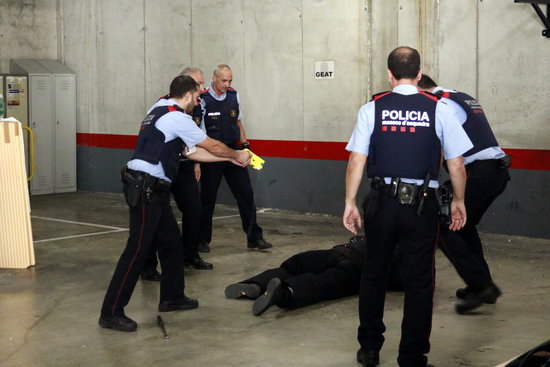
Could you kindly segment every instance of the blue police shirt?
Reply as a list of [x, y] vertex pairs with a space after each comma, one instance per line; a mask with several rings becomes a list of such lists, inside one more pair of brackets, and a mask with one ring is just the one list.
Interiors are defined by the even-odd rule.
[[[448, 99], [442, 99], [437, 102], [435, 113], [436, 115], [436, 123], [435, 128], [437, 136], [441, 142], [444, 154], [446, 160], [458, 157], [473, 147], [473, 145], [460, 123], [455, 116], [453, 110], [448, 107]], [[374, 129], [374, 119], [375, 101], [371, 101], [361, 107], [358, 114], [358, 118], [352, 135], [346, 147], [347, 151], [360, 153], [368, 157], [370, 138]], [[410, 84], [403, 84], [395, 87], [391, 92], [407, 95], [418, 93], [417, 87]], [[401, 178], [402, 182], [413, 183], [418, 185], [422, 185], [422, 180], [418, 180], [409, 178]], [[430, 180], [429, 187], [436, 188], [439, 186], [437, 179]], [[388, 185], [391, 181], [391, 177], [385, 177], [385, 181]]]
[[[505, 156], [505, 154], [499, 146], [493, 146], [480, 151], [474, 154], [464, 158], [465, 165], [477, 160], [499, 159]], [[452, 100], [445, 98], [444, 99], [448, 104], [453, 111], [456, 117], [461, 124], [464, 124], [467, 118], [467, 113], [459, 104]], [[456, 91], [444, 88], [437, 86], [431, 93], [436, 93], [439, 91], [449, 92], [451, 93]]]
[[[166, 143], [178, 137], [182, 139], [187, 147], [191, 148], [204, 141], [207, 137], [205, 132], [197, 126], [190, 115], [177, 111], [167, 113], [156, 121], [156, 128], [164, 134]], [[161, 179], [171, 182], [171, 180], [166, 176], [161, 163], [155, 165], [140, 159], [134, 159], [129, 161], [127, 165], [130, 169], [144, 172]], [[171, 99], [160, 99], [148, 110], [150, 111], [159, 106], [165, 106], [176, 105], [175, 101]]]

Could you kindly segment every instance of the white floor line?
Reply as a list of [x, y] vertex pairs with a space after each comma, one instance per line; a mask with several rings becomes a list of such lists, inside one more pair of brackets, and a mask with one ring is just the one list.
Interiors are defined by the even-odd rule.
[[87, 237], [97, 235], [113, 233], [127, 231], [127, 229], [114, 229], [116, 230], [97, 232], [89, 233], [76, 235], [68, 236], [53, 238], [45, 239], [41, 240], [33, 241], [35, 244], [38, 243], [48, 242], [60, 240], [70, 239], [82, 237]]
[[59, 219], [45, 217], [37, 216], [31, 216], [31, 218], [33, 218], [51, 221], [66, 223], [71, 224], [81, 225], [90, 226], [94, 227], [111, 229], [116, 230], [125, 230], [124, 228], [109, 226], [91, 223], [81, 222], [72, 221]]
[[[31, 218], [44, 220], [64, 223], [102, 228], [111, 229], [110, 231], [106, 231], [89, 233], [76, 235], [53, 238], [46, 239], [33, 241], [33, 243], [39, 243], [55, 241], [60, 240], [77, 238], [104, 234], [115, 233], [129, 230], [127, 228], [123, 228], [90, 223], [65, 220], [45, 217], [37, 216], [31, 216]], [[213, 220], [230, 218], [239, 216], [239, 214], [235, 214], [233, 215], [221, 216], [213, 217]], [[263, 213], [271, 209], [268, 208], [259, 210], [256, 212]], [[177, 224], [181, 224], [180, 220]]]

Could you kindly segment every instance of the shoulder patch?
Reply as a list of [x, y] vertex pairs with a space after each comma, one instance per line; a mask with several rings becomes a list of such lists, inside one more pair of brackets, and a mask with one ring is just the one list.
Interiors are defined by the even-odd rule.
[[432, 100], [437, 103], [439, 101], [440, 97], [435, 94], [428, 92], [422, 91], [418, 92], [426, 97], [430, 98]]
[[392, 93], [391, 91], [384, 91], [386, 92], [381, 92], [373, 95], [371, 100], [373, 100], [375, 101], [383, 97]]

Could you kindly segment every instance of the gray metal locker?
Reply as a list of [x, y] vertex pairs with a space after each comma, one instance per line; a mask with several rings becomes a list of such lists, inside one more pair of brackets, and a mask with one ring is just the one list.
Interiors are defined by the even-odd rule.
[[76, 76], [72, 71], [58, 61], [54, 60], [39, 59], [38, 62], [53, 74], [53, 81], [55, 104], [55, 111], [54, 129], [55, 137], [55, 151], [54, 155], [55, 165], [55, 181], [54, 192], [67, 192], [76, 191]]
[[30, 185], [31, 195], [48, 194], [62, 192], [76, 191], [76, 79], [75, 74], [59, 62], [55, 60], [15, 59], [10, 62], [10, 72], [28, 75], [29, 93], [29, 125], [34, 132], [35, 142], [35, 175]]
[[[29, 126], [28, 112], [28, 89], [27, 76], [21, 75], [2, 74], [0, 77], [0, 94], [3, 93], [4, 99], [5, 117], [12, 117], [20, 121], [24, 129]], [[24, 146], [27, 175], [31, 175], [30, 166], [30, 158], [28, 140], [28, 132], [24, 131], [25, 138], [24, 141]]]

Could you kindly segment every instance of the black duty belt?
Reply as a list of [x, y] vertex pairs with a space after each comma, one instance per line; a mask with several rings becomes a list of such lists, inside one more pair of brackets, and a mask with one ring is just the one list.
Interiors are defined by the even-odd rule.
[[171, 182], [155, 177], [147, 173], [140, 171], [130, 169], [126, 166], [124, 166], [121, 171], [121, 177], [123, 182], [134, 181], [143, 181], [144, 185], [152, 188], [164, 191], [169, 191], [171, 186]]
[[505, 169], [509, 167], [511, 162], [511, 158], [508, 154], [502, 158], [496, 159], [478, 160], [468, 164], [465, 166], [467, 170], [477, 170], [490, 168], [494, 168]]
[[419, 200], [421, 196], [427, 197], [431, 197], [435, 196], [435, 188], [427, 188], [424, 195], [422, 195], [423, 187], [412, 183], [406, 183], [399, 180], [392, 181], [392, 183], [387, 184], [381, 179], [376, 178], [371, 181], [371, 186], [372, 188], [389, 197], [397, 198], [400, 203], [406, 205], [414, 205]]

